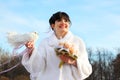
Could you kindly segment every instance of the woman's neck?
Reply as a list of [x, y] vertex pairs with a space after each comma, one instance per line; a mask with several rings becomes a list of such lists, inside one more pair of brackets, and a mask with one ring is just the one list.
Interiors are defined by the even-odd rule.
[[56, 37], [59, 39], [64, 38], [64, 37], [67, 33], [68, 32], [64, 32], [58, 33], [60, 32], [55, 32]]

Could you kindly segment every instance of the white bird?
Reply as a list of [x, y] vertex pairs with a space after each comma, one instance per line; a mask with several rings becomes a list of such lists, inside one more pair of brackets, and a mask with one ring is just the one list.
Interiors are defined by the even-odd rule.
[[7, 35], [7, 40], [10, 45], [14, 47], [17, 47], [21, 45], [25, 44], [29, 41], [34, 41], [35, 42], [38, 38], [38, 33], [34, 32], [24, 33], [24, 34], [13, 32], [8, 32]]

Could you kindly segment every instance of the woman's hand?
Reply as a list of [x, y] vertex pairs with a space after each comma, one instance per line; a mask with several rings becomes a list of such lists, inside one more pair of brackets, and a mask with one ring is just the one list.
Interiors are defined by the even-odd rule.
[[76, 60], [75, 60], [70, 57], [66, 55], [61, 55], [59, 56], [62, 61], [68, 64], [69, 64], [73, 65], [77, 67], [77, 63]]
[[34, 41], [30, 41], [25, 44], [25, 45], [28, 49], [28, 51], [29, 57], [30, 57], [33, 51], [34, 47]]
[[32, 41], [30, 41], [26, 43], [25, 46], [29, 49], [34, 48], [34, 42]]

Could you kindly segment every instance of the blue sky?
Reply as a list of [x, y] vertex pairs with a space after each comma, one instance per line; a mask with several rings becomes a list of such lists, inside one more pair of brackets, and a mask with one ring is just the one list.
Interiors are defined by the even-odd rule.
[[0, 45], [5, 48], [10, 48], [9, 44], [7, 44], [6, 37], [6, 32], [16, 31], [17, 32], [23, 33], [28, 32], [35, 31], [39, 33], [39, 38], [38, 42], [39, 42], [45, 37], [50, 34], [46, 33], [49, 29], [49, 25], [48, 21], [51, 15], [56, 12], [59, 11], [63, 11], [69, 14], [70, 17], [72, 22], [72, 25], [70, 29], [73, 33], [77, 35], [83, 39], [87, 47], [98, 48], [107, 48], [109, 49], [119, 47], [120, 49], [120, 36], [119, 38], [120, 32], [120, 0], [0, 0]]

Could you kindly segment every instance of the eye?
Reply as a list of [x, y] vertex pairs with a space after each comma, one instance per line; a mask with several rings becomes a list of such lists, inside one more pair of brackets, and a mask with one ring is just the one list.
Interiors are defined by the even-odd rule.
[[65, 18], [63, 19], [65, 22], [69, 22], [69, 20]]
[[56, 20], [56, 21], [60, 22], [62, 20], [60, 19]]
[[66, 22], [68, 22], [68, 20], [66, 19], [63, 20]]

